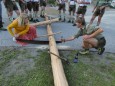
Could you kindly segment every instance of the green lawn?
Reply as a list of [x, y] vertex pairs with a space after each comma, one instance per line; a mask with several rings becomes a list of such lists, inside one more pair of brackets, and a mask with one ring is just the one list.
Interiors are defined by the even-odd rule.
[[[47, 52], [48, 51], [40, 51], [36, 49], [27, 49], [18, 47], [12, 48], [13, 47], [9, 47], [7, 48], [1, 48], [0, 53], [0, 86], [54, 86], [54, 83], [53, 78], [51, 65], [50, 56]], [[71, 64], [67, 64], [63, 61], [62, 60], [64, 68], [66, 77], [69, 84], [69, 86], [115, 86], [115, 54], [107, 53], [105, 53], [101, 56], [97, 55], [96, 52], [91, 52], [91, 54], [87, 55], [79, 55], [79, 62], [77, 63], [73, 63], [73, 59], [77, 51], [60, 51], [60, 56], [61, 56], [68, 59], [70, 63]]]

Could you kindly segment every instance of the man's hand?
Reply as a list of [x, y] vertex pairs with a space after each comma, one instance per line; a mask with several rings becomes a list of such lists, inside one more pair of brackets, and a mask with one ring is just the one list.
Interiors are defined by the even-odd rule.
[[13, 41], [16, 41], [16, 39], [17, 38], [13, 37]]
[[65, 39], [61, 39], [62, 43], [63, 42], [67, 41]]
[[91, 38], [91, 36], [89, 35], [83, 35], [83, 40], [85, 40]]

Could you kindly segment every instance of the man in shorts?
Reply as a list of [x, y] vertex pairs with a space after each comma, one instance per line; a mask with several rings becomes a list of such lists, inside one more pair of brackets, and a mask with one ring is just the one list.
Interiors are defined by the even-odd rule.
[[33, 15], [32, 11], [33, 7], [32, 0], [26, 0], [27, 4], [28, 13], [29, 19], [29, 20], [33, 22]]
[[98, 15], [97, 27], [98, 26], [99, 26], [101, 22], [101, 20], [105, 12], [105, 8], [109, 6], [104, 4], [106, 3], [106, 2], [99, 0], [97, 2], [97, 3], [92, 12], [93, 12], [92, 19], [91, 17], [90, 24], [92, 24], [94, 20]]
[[69, 3], [69, 19], [68, 23], [71, 22], [73, 23], [73, 18], [71, 17], [74, 17], [76, 9], [76, 1], [74, 0], [70, 0], [68, 1]]
[[3, 0], [5, 7], [6, 7], [9, 20], [12, 22], [14, 19], [12, 16], [13, 16], [13, 9], [16, 13], [18, 17], [20, 15], [20, 13], [16, 4], [16, 1], [14, 0]]
[[27, 7], [27, 1], [30, 1], [28, 0], [19, 0], [19, 5], [21, 9], [21, 13], [25, 13], [23, 12], [27, 13], [28, 12]]
[[105, 49], [104, 47], [105, 47], [106, 42], [105, 37], [101, 34], [103, 31], [104, 30], [100, 27], [93, 26], [89, 25], [86, 25], [85, 20], [84, 18], [77, 18], [76, 22], [77, 26], [79, 29], [79, 31], [73, 36], [65, 39], [61, 39], [63, 42], [68, 41], [74, 40], [75, 38], [79, 38], [81, 35], [83, 37], [83, 41], [82, 46], [84, 49], [85, 50], [78, 52], [81, 54], [88, 54], [89, 53], [89, 49], [94, 48], [98, 50], [98, 54], [100, 55], [103, 54], [103, 53]]
[[[62, 17], [63, 16], [64, 18], [63, 21], [65, 21], [65, 13], [66, 9], [65, 10], [67, 0], [57, 0], [57, 2], [59, 6], [58, 11], [59, 9], [59, 20], [62, 20]], [[62, 15], [61, 16], [61, 10], [63, 10], [63, 15]]]
[[[84, 16], [86, 13], [87, 9], [87, 5], [91, 3], [91, 0], [77, 0], [77, 2], [79, 5], [79, 6], [76, 13], [76, 20], [79, 16], [80, 17], [84, 18]], [[74, 26], [76, 26], [75, 22], [73, 25]]]
[[33, 0], [32, 4], [33, 6], [33, 22], [39, 22], [38, 18], [38, 14], [40, 1], [38, 0]]
[[45, 18], [44, 13], [45, 15], [45, 9], [47, 1], [48, 0], [40, 0], [40, 4], [41, 8], [40, 17]]

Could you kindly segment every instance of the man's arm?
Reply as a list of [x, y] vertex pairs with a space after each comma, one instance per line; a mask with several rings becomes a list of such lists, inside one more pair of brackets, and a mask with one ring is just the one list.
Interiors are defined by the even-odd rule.
[[61, 39], [62, 42], [71, 41], [75, 39], [75, 37], [73, 36], [65, 39]]
[[102, 30], [104, 29], [100, 28], [98, 29], [93, 33], [90, 35], [90, 38], [96, 37], [96, 36], [104, 31]]
[[102, 30], [104, 29], [100, 28], [99, 29], [95, 31], [95, 32], [90, 35], [83, 35], [83, 39], [85, 40], [86, 39], [97, 37], [96, 36], [104, 31]]

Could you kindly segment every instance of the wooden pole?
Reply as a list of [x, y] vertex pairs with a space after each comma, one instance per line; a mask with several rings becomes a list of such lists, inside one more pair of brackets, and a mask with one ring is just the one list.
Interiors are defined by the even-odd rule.
[[43, 35], [38, 36], [38, 38], [51, 36], [54, 35], [62, 33], [63, 32], [56, 32], [56, 33]]
[[[57, 86], [68, 86], [68, 83], [65, 76], [63, 68], [62, 63], [59, 57], [56, 57], [60, 55], [59, 54], [56, 44], [55, 40], [53, 35], [51, 36], [49, 36], [49, 42], [50, 52], [54, 53], [56, 55], [50, 54], [51, 58], [52, 69], [54, 78], [54, 85]], [[48, 24], [47, 26], [47, 30], [48, 34], [53, 34], [51, 27], [52, 26]], [[46, 20], [48, 20], [48, 17], [46, 17]]]
[[41, 22], [31, 24], [29, 25], [36, 26], [48, 24], [52, 24], [51, 23], [59, 21], [59, 18], [55, 18], [55, 19], [48, 20]]

